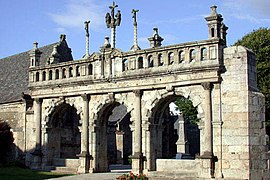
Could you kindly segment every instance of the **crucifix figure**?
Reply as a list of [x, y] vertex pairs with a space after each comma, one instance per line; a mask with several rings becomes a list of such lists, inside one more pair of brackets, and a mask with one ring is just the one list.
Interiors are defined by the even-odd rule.
[[138, 11], [139, 13], [139, 10], [132, 9], [133, 16], [132, 17], [134, 20], [134, 24], [137, 24], [136, 15]]
[[89, 36], [89, 27], [90, 21], [85, 21], [84, 24], [85, 24], [86, 36]]
[[109, 6], [109, 7], [111, 10], [111, 15], [110, 13], [106, 13], [105, 20], [107, 27], [107, 28], [111, 28], [111, 42], [112, 48], [115, 48], [115, 36], [116, 26], [120, 26], [121, 20], [121, 13], [119, 9], [117, 13], [116, 14], [115, 16], [115, 8], [116, 8], [119, 6], [114, 3], [116, 2], [113, 2], [112, 6]]

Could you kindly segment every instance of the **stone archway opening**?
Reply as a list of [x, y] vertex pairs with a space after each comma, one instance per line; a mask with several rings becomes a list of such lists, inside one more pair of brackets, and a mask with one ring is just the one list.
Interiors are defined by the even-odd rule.
[[161, 99], [152, 110], [152, 121], [151, 138], [150, 143], [152, 155], [152, 170], [156, 170], [156, 159], [195, 159], [195, 155], [199, 155], [200, 151], [200, 132], [197, 124], [199, 120], [197, 117], [198, 113], [196, 107], [193, 106], [191, 100], [182, 96], [173, 95], [168, 97]]
[[99, 119], [98, 117], [99, 125], [99, 131], [97, 140], [98, 148], [98, 171], [120, 170], [127, 169], [131, 169], [130, 162], [130, 157], [132, 153], [132, 133], [130, 127], [131, 122], [130, 121], [130, 112], [128, 112], [125, 105], [115, 102], [105, 106], [99, 113]]
[[[55, 108], [53, 112], [49, 116], [49, 121], [47, 124], [47, 135], [46, 156], [48, 161], [47, 165], [58, 165], [60, 159], [78, 159], [77, 155], [80, 154], [81, 148], [81, 134], [79, 128], [80, 122], [80, 117], [77, 113], [77, 109], [73, 106], [66, 103], [63, 103]], [[67, 164], [61, 164], [61, 166], [65, 166]]]

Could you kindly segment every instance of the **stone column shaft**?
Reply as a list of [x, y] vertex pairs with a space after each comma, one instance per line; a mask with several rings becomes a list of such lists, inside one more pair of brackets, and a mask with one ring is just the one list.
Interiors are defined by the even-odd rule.
[[89, 134], [88, 130], [89, 124], [89, 95], [85, 94], [82, 95], [83, 101], [83, 113], [82, 130], [82, 140], [81, 153], [83, 154], [87, 154], [88, 156], [89, 152]]
[[41, 151], [41, 118], [42, 118], [41, 114], [42, 100], [38, 98], [34, 100], [35, 109], [34, 110], [34, 116], [36, 131], [36, 151]]
[[141, 94], [140, 90], [136, 90], [135, 92], [134, 90], [135, 96], [135, 127], [135, 138], [134, 149], [135, 153], [141, 153], [142, 151], [142, 137], [141, 122]]
[[111, 47], [114, 48], [115, 48], [115, 44], [116, 32], [116, 27], [112, 27], [111, 30]]
[[133, 146], [134, 144], [134, 151], [132, 161], [132, 171], [136, 174], [141, 173], [143, 169], [143, 164], [142, 145], [142, 130], [141, 107], [141, 91], [139, 90], [134, 90], [135, 97], [134, 108], [135, 130], [136, 131], [132, 134], [135, 136]]
[[208, 157], [211, 158], [213, 154], [212, 135], [212, 115], [211, 100], [211, 96], [212, 84], [209, 82], [205, 82], [207, 83], [202, 83], [202, 85], [205, 91], [205, 106], [204, 104], [205, 112], [205, 116], [204, 133], [204, 138], [205, 148], [202, 156]]

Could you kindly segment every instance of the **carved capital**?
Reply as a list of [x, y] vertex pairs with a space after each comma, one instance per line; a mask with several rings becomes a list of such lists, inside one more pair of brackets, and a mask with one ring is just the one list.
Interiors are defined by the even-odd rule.
[[204, 82], [200, 84], [203, 86], [204, 90], [212, 90], [213, 84], [210, 82]]
[[108, 93], [109, 99], [111, 102], [115, 101], [114, 93], [110, 92], [112, 93]]
[[142, 90], [133, 90], [133, 94], [134, 93], [136, 97], [141, 97], [142, 95]]
[[174, 92], [174, 87], [171, 85], [167, 85], [166, 88], [167, 91], [170, 92]]
[[43, 99], [39, 98], [35, 98], [34, 100], [37, 104], [41, 104], [43, 101]]
[[90, 99], [90, 98], [89, 94], [82, 94], [81, 96], [84, 102], [85, 101], [89, 101]]

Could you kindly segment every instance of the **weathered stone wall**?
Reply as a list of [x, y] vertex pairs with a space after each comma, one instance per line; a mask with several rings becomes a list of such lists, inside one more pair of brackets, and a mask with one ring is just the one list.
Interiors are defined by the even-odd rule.
[[[221, 106], [220, 111], [223, 124], [220, 131], [222, 139], [218, 140], [223, 143], [218, 151], [221, 152], [219, 159], [223, 162], [219, 164], [224, 177], [244, 179], [248, 179], [252, 177], [262, 177], [260, 173], [256, 172], [254, 165], [257, 167], [262, 167], [264, 163], [259, 155], [257, 154], [262, 153], [263, 144], [261, 140], [264, 138], [265, 134], [264, 129], [262, 129], [262, 124], [264, 120], [263, 115], [263, 101], [259, 101], [261, 95], [260, 93], [252, 92], [257, 90], [255, 82], [255, 64], [251, 52], [243, 47], [233, 47], [224, 49], [224, 63], [227, 71], [221, 75], [222, 79], [220, 97], [221, 95]], [[255, 155], [258, 157], [254, 159]], [[251, 131], [257, 131], [255, 133]], [[214, 139], [215, 142], [218, 139]], [[253, 117], [251, 116], [253, 112]]]
[[0, 119], [1, 121], [5, 121], [9, 124], [12, 129], [11, 130], [13, 133], [14, 143], [12, 155], [11, 159], [17, 159], [17, 158], [21, 159], [26, 147], [25, 140], [25, 122], [26, 124], [25, 117], [25, 103], [21, 102], [16, 102], [12, 103], [0, 104]]

